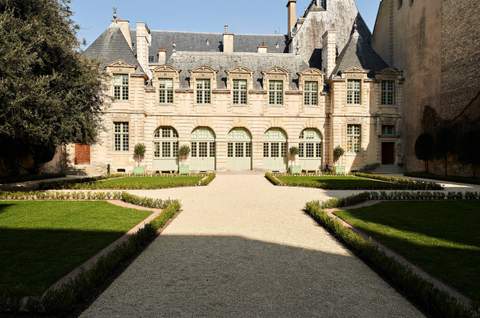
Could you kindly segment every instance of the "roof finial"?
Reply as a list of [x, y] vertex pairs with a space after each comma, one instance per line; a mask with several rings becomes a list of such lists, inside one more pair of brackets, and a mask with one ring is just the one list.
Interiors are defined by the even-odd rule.
[[113, 7], [113, 21], [114, 21], [116, 22], [118, 18], [117, 12], [117, 8], [115, 7]]
[[227, 34], [228, 34], [229, 29], [229, 25], [227, 24], [225, 24], [224, 27], [224, 33]]

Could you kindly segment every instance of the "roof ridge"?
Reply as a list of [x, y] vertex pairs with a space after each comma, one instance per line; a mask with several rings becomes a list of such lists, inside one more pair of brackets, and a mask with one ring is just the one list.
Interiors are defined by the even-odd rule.
[[[215, 32], [208, 32], [188, 31], [181, 31], [169, 30], [151, 29], [151, 32], [176, 33], [193, 34], [214, 35], [223, 35], [223, 33]], [[280, 37], [284, 37], [287, 35], [281, 34], [262, 34], [238, 33], [233, 34], [236, 36], [261, 36]], [[131, 31], [135, 32], [136, 30], [135, 29], [131, 29]]]

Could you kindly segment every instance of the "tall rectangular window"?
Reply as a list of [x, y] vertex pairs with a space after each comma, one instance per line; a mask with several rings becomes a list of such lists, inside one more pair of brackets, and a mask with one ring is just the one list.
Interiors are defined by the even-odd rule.
[[314, 81], [306, 81], [305, 83], [304, 96], [304, 104], [307, 105], [318, 105], [318, 82]]
[[233, 80], [233, 104], [238, 105], [246, 105], [247, 103], [247, 80]]
[[117, 100], [128, 100], [129, 98], [129, 75], [127, 74], [115, 74], [114, 76], [113, 74], [114, 95], [114, 99]]
[[269, 82], [269, 104], [272, 105], [283, 105], [283, 81], [279, 80], [272, 80], [270, 81]]
[[129, 151], [129, 123], [127, 122], [115, 122], [114, 125], [114, 147], [115, 151]]
[[160, 79], [159, 82], [159, 102], [162, 104], [172, 104], [173, 102], [173, 97], [174, 93], [173, 86], [173, 80], [171, 79]]
[[357, 153], [360, 152], [361, 146], [361, 125], [354, 124], [352, 125], [347, 125], [347, 152], [353, 153]]
[[196, 100], [197, 104], [210, 104], [211, 102], [211, 83], [210, 79], [198, 79], [196, 82], [196, 90], [197, 88], [196, 95]]
[[269, 146], [270, 144], [268, 143], [264, 143], [264, 148], [263, 146], [264, 150], [263, 148], [264, 157], [267, 158], [269, 157]]
[[234, 156], [234, 151], [233, 153], [234, 145], [233, 143], [228, 143], [228, 148], [227, 153], [229, 158], [235, 157]]
[[357, 105], [361, 104], [361, 80], [347, 80], [347, 104], [353, 104]]
[[394, 105], [395, 103], [395, 81], [391, 80], [383, 80], [381, 83], [381, 104], [384, 105]]

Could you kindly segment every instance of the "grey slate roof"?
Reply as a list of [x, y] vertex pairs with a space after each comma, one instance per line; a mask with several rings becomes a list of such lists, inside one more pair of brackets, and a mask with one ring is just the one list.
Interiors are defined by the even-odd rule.
[[247, 68], [254, 72], [253, 76], [255, 89], [261, 89], [263, 84], [262, 79], [263, 77], [262, 72], [267, 71], [276, 66], [284, 69], [288, 71], [290, 76], [290, 89], [298, 89], [298, 73], [310, 67], [299, 56], [292, 54], [266, 53], [268, 54], [248, 53], [238, 53], [228, 54], [208, 52], [177, 52], [168, 59], [166, 63], [180, 70], [181, 87], [188, 87], [188, 82], [190, 75], [190, 71], [201, 66], [208, 66], [217, 71], [217, 81], [219, 89], [226, 88], [226, 80], [227, 76], [226, 72], [240, 66]]
[[380, 71], [388, 67], [388, 65], [373, 49], [369, 38], [365, 39], [363, 35], [356, 30], [351, 36], [346, 46], [337, 59], [337, 65], [332, 75], [336, 75], [354, 67], [369, 71], [369, 76], [372, 76], [374, 72]]
[[[158, 62], [158, 58], [157, 53], [159, 49], [167, 49], [167, 59], [172, 55], [175, 43], [175, 51], [203, 52], [223, 52], [223, 34], [219, 33], [204, 33], [184, 32], [162, 31], [151, 31], [152, 39], [152, 44], [149, 51], [149, 55], [153, 58], [153, 62]], [[234, 52], [257, 52], [258, 46], [263, 44], [268, 46], [268, 52], [275, 53], [284, 53], [288, 51], [287, 44], [287, 37], [284, 35], [240, 35], [234, 34]], [[136, 36], [136, 31], [131, 31], [132, 37], [132, 41], [135, 42]]]
[[119, 27], [114, 26], [110, 26], [107, 30], [98, 37], [87, 49], [84, 53], [84, 55], [92, 59], [94, 59], [100, 62], [100, 66], [103, 68], [110, 64], [120, 60], [130, 65], [136, 66], [136, 73], [141, 74], [145, 74], [134, 53], [127, 42]]

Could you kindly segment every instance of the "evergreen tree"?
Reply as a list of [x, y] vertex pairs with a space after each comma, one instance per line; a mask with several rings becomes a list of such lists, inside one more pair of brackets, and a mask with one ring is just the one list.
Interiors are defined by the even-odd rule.
[[79, 44], [76, 38], [77, 27], [73, 22], [68, 0], [0, 0], [0, 150], [0, 161], [14, 172], [19, 169], [18, 163], [25, 162], [27, 157], [32, 164], [27, 168], [34, 168], [43, 162], [51, 160], [57, 146], [69, 143], [90, 143], [95, 141], [100, 121], [101, 107], [103, 98], [102, 81], [97, 65], [83, 57], [79, 51]]
[[417, 138], [415, 146], [415, 153], [418, 160], [421, 160], [425, 162], [425, 169], [428, 174], [429, 171], [429, 164], [428, 166], [429, 161], [434, 159], [434, 141], [433, 137], [429, 134], [427, 133], [423, 133]]

